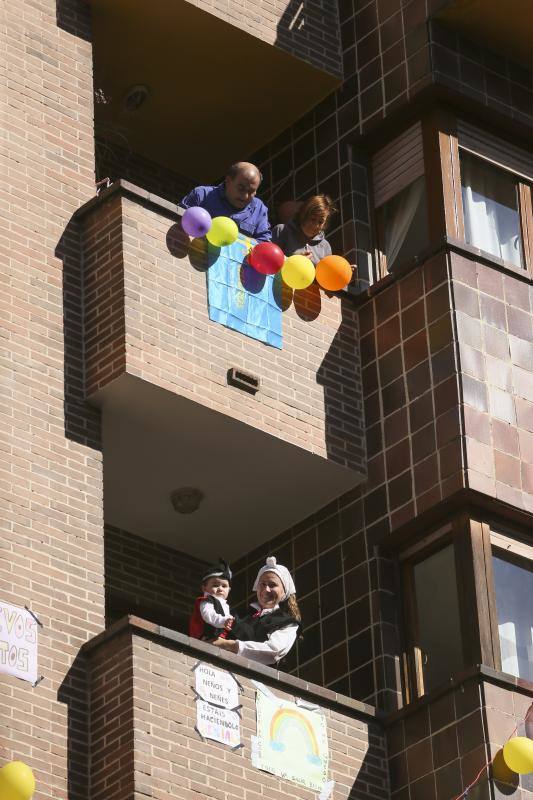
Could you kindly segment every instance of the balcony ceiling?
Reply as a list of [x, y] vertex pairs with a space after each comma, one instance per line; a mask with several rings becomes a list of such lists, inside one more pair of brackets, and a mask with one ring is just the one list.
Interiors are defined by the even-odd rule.
[[531, 0], [451, 0], [443, 3], [442, 7], [434, 16], [465, 36], [489, 49], [502, 54], [517, 62], [533, 68], [533, 13]]
[[[103, 390], [98, 401], [103, 410], [104, 510], [106, 523], [208, 561], [219, 556], [234, 559], [279, 534], [361, 482], [361, 475], [221, 413], [125, 374]], [[196, 512], [186, 515], [175, 512], [169, 499], [172, 491], [183, 486], [199, 488], [205, 498]]]
[[[228, 164], [244, 158], [276, 136], [337, 87], [339, 78], [317, 68], [183, 0], [92, 0], [95, 85], [96, 96], [105, 101], [96, 103], [95, 115], [98, 137], [117, 143], [199, 182], [211, 182], [223, 173]], [[143, 106], [133, 114], [124, 109], [124, 98], [129, 88], [139, 84], [148, 85], [150, 93]]]

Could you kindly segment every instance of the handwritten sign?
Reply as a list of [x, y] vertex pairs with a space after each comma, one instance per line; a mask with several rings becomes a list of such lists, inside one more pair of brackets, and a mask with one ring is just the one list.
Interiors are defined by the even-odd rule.
[[226, 672], [202, 663], [195, 669], [196, 692], [201, 699], [209, 703], [229, 709], [235, 709], [239, 704], [239, 688], [237, 683], [233, 676]]
[[257, 727], [257, 737], [252, 737], [251, 758], [253, 766], [320, 793], [327, 791], [328, 761], [328, 743], [326, 723], [324, 715], [289, 702], [270, 697], [258, 690], [256, 697]]
[[32, 683], [36, 682], [38, 677], [37, 670], [37, 654], [38, 648], [37, 623], [34, 617], [26, 610], [0, 601], [0, 672], [12, 675]]
[[240, 721], [238, 713], [225, 708], [221, 708], [212, 705], [199, 699], [197, 702], [197, 729], [201, 736], [205, 738], [220, 742], [232, 748], [237, 747], [240, 743]]

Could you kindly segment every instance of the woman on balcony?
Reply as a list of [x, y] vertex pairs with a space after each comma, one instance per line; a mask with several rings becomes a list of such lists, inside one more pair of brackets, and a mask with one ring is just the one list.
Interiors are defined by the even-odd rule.
[[231, 631], [231, 639], [218, 638], [213, 642], [214, 646], [229, 651], [265, 665], [274, 665], [288, 653], [294, 644], [301, 626], [301, 617], [296, 598], [294, 582], [288, 569], [282, 565], [277, 564], [275, 557], [268, 557], [264, 566], [259, 571], [253, 587], [258, 601], [251, 604], [251, 610], [249, 614], [235, 622]]
[[292, 219], [286, 224], [280, 224], [275, 226], [272, 232], [272, 241], [279, 246], [287, 257], [296, 254], [307, 256], [316, 265], [323, 258], [332, 254], [331, 246], [325, 237], [325, 229], [331, 216], [336, 210], [331, 199], [326, 195], [316, 195], [311, 197], [301, 205]]

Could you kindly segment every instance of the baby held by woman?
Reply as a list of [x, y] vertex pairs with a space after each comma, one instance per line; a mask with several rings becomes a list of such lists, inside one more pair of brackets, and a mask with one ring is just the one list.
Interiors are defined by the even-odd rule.
[[275, 664], [287, 654], [294, 644], [301, 628], [301, 617], [297, 602], [294, 581], [288, 569], [277, 563], [275, 557], [268, 557], [264, 566], [260, 568], [253, 586], [257, 599], [243, 616], [237, 616], [232, 613], [227, 601], [229, 595], [232, 575], [229, 566], [221, 560], [220, 565], [207, 572], [202, 579], [202, 596], [196, 599], [189, 627], [189, 636], [209, 641], [215, 646], [266, 665]]

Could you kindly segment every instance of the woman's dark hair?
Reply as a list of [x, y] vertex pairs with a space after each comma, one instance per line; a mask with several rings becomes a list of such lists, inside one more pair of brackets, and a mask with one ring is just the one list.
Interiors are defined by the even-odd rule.
[[319, 216], [324, 219], [324, 228], [329, 220], [329, 219], [337, 210], [331, 199], [328, 195], [314, 195], [304, 202], [300, 207], [294, 217], [294, 221], [301, 226], [305, 222], [307, 218], [313, 215]]

